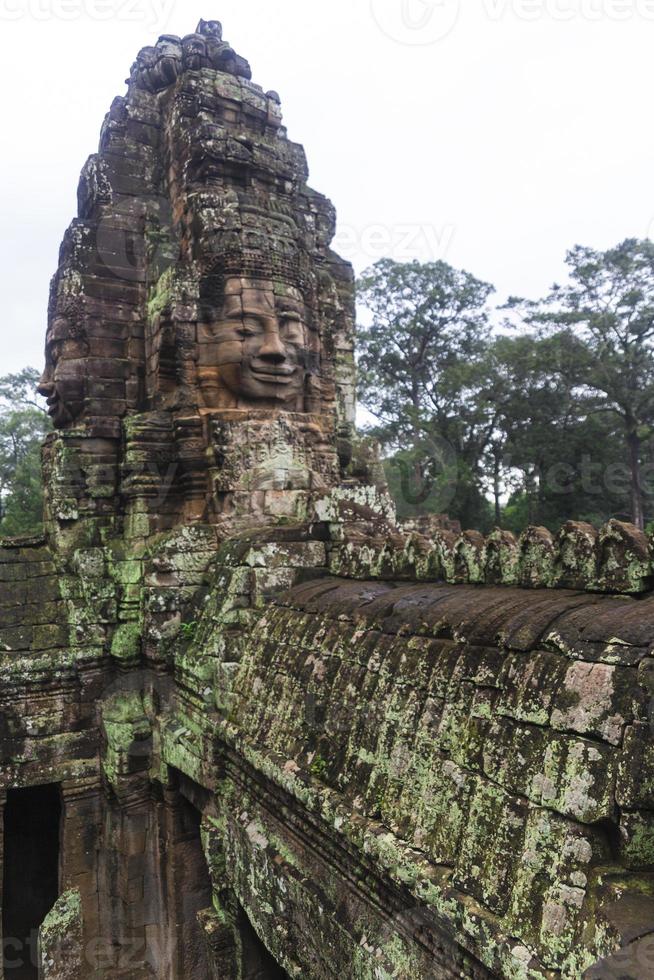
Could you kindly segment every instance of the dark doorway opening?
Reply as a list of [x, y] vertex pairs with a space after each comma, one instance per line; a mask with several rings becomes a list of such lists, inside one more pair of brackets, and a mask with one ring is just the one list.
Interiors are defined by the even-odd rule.
[[[222, 976], [221, 962], [215, 961], [198, 918], [198, 912], [213, 908], [213, 892], [211, 878], [202, 840], [202, 814], [208, 815], [214, 812], [212, 794], [177, 770], [171, 770], [172, 781], [177, 793], [175, 811], [176, 815], [175, 852], [174, 862], [176, 873], [170, 877], [173, 890], [171, 902], [178, 928], [177, 933], [178, 951], [176, 976], [198, 980], [206, 980], [211, 976]], [[230, 954], [236, 957], [236, 971], [241, 980], [290, 980], [289, 975], [277, 962], [260, 939], [243, 908], [234, 895], [229, 907], [234, 945], [229, 944]]]
[[239, 907], [238, 931], [240, 939], [242, 952], [242, 961], [241, 965], [243, 980], [290, 980], [289, 976], [277, 962], [260, 939], [243, 909]]
[[61, 799], [59, 786], [50, 786], [8, 791], [4, 818], [4, 860], [2, 930], [3, 964], [6, 980], [37, 980], [38, 974], [37, 940], [39, 927], [57, 900], [59, 893], [59, 876]]
[[[174, 976], [202, 979], [209, 977], [208, 950], [198, 914], [212, 906], [212, 886], [201, 838], [201, 826], [202, 818], [200, 810], [181, 794], [178, 798], [175, 855], [174, 893], [171, 898], [175, 912], [177, 927], [177, 971]], [[202, 792], [198, 786], [197, 791]]]

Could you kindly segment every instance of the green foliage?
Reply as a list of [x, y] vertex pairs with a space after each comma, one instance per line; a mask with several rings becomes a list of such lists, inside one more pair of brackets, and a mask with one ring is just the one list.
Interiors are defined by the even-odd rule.
[[549, 296], [539, 304], [513, 300], [513, 307], [521, 308], [527, 320], [544, 330], [546, 336], [558, 335], [560, 343], [566, 344], [578, 381], [578, 396], [590, 415], [608, 414], [621, 432], [622, 455], [628, 462], [630, 474], [629, 487], [631, 520], [644, 528], [646, 504], [642, 465], [646, 444], [654, 435], [654, 242], [629, 239], [604, 253], [578, 245], [568, 253], [569, 283], [564, 286], [554, 286]]
[[183, 641], [192, 642], [196, 635], [199, 624], [197, 621], [191, 621], [189, 622], [183, 622], [180, 628]]
[[19, 373], [0, 378], [0, 536], [14, 536], [39, 533], [42, 527], [43, 496], [41, 474], [41, 445], [50, 427], [50, 420], [39, 404], [36, 392], [39, 374], [35, 369], [26, 368]]
[[398, 515], [404, 519], [426, 513], [444, 513], [451, 503], [459, 484], [459, 473], [458, 462], [455, 455], [445, 442], [439, 443], [434, 440], [422, 440], [416, 447], [396, 452], [383, 462], [389, 487], [397, 503]]
[[520, 531], [528, 524], [544, 525], [555, 531], [567, 520], [585, 520], [599, 525], [613, 516], [629, 518], [628, 475], [623, 449], [614, 419], [604, 413], [594, 411], [594, 402], [583, 390], [583, 360], [578, 355], [578, 342], [566, 332], [548, 336], [498, 337], [489, 349], [489, 377], [493, 379], [492, 398], [496, 411], [495, 455], [485, 460], [489, 486], [493, 486], [495, 465], [499, 457], [501, 489], [513, 489], [513, 494], [501, 518], [501, 524], [510, 530]]
[[578, 246], [568, 253], [569, 282], [538, 302], [511, 299], [507, 307], [511, 312], [503, 334], [491, 334], [487, 304], [492, 287], [441, 262], [401, 264], [385, 259], [366, 272], [359, 283], [359, 298], [371, 315], [371, 323], [360, 332], [360, 400], [377, 421], [369, 430], [385, 447], [387, 479], [402, 519], [430, 513], [447, 513], [465, 526], [487, 531], [493, 523], [519, 533], [531, 522], [556, 529], [567, 520], [583, 520], [598, 525], [615, 516], [641, 525], [654, 516], [654, 363], [654, 243], [630, 240], [603, 253]]
[[503, 510], [502, 523], [503, 528], [512, 532], [518, 536], [531, 522], [531, 502], [527, 493], [523, 491], [518, 491], [513, 494], [507, 503]]
[[327, 772], [328, 766], [327, 762], [321, 755], [317, 755], [311, 764], [310, 769], [311, 774], [318, 779], [324, 779]]
[[442, 262], [401, 264], [385, 258], [366, 271], [359, 283], [359, 299], [371, 314], [372, 323], [358, 332], [360, 400], [378, 421], [371, 432], [390, 453], [388, 470], [402, 516], [448, 511], [452, 517], [465, 520], [476, 516], [469, 497], [476, 490], [477, 503], [481, 503], [479, 462], [493, 430], [493, 418], [480, 394], [484, 384], [484, 359], [490, 333], [487, 303], [493, 287]]

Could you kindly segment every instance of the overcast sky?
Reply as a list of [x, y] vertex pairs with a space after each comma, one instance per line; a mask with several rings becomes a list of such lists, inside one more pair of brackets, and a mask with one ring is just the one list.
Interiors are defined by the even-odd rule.
[[360, 269], [386, 254], [401, 260], [442, 258], [496, 285], [500, 299], [511, 293], [536, 297], [564, 274], [564, 252], [576, 242], [605, 248], [629, 236], [646, 237], [654, 227], [654, 130], [652, 123], [654, 0], [299, 0], [224, 0], [219, 4], [189, 0], [0, 0], [4, 77], [2, 88], [3, 152], [1, 156], [3, 327], [0, 374], [41, 363], [49, 278], [56, 269], [59, 240], [75, 212], [78, 171], [96, 146], [102, 119], [114, 96], [125, 92], [124, 80], [138, 49], [165, 33], [190, 34], [200, 17], [222, 20], [225, 39], [252, 63], [255, 82], [280, 92], [289, 135], [306, 146], [313, 186], [330, 196], [339, 210], [338, 249]]

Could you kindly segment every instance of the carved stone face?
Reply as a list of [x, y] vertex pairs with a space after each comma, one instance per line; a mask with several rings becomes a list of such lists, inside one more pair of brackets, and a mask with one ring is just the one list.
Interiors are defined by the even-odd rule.
[[206, 41], [202, 35], [187, 35], [182, 41], [182, 48], [185, 68], [189, 70], [198, 70], [209, 66]]
[[156, 52], [158, 57], [169, 57], [177, 59], [181, 58], [181, 44], [179, 39], [172, 35], [162, 35], [158, 40], [155, 47]]
[[150, 70], [149, 75], [153, 88], [157, 91], [175, 82], [181, 71], [182, 63], [182, 47], [178, 39], [163, 35], [158, 41], [156, 47], [156, 65]]
[[156, 62], [156, 51], [154, 47], [149, 46], [141, 49], [138, 54], [135, 62], [132, 68], [132, 73], [147, 72]]
[[261, 407], [282, 408], [288, 411], [303, 411], [306, 378], [310, 355], [310, 339], [307, 324], [307, 313], [301, 293], [291, 286], [276, 286], [269, 280], [234, 277], [226, 279], [222, 306], [216, 312], [213, 322], [200, 327], [200, 352], [199, 365], [200, 383], [206, 408], [242, 407], [253, 403]]
[[55, 319], [48, 332], [46, 344], [46, 366], [37, 391], [47, 400], [48, 411], [56, 428], [60, 428], [78, 418], [83, 412], [87, 388], [86, 376], [87, 372], [88, 345], [85, 339], [77, 334], [65, 318], [60, 317]]
[[198, 33], [221, 40], [223, 31], [222, 25], [219, 21], [213, 20], [208, 21], [200, 20], [197, 30]]

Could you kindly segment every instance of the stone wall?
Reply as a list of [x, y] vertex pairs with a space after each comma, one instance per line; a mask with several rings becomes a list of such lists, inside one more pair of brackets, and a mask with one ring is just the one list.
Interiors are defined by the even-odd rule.
[[[533, 527], [517, 541], [507, 532], [461, 532], [445, 519], [399, 526], [374, 447], [354, 436], [354, 274], [330, 248], [336, 217], [329, 201], [309, 188], [304, 150], [287, 138], [277, 95], [253, 84], [249, 65], [223, 41], [219, 23], [202, 21], [194, 35], [162, 38], [136, 58], [125, 95], [114, 101], [79, 185], [79, 215], [65, 236], [51, 294], [43, 387], [56, 426], [45, 447], [45, 539], [0, 543], [0, 838], [8, 793], [45, 786], [61, 801], [59, 900], [42, 924], [39, 970], [49, 980], [169, 980], [246, 977], [375, 980], [426, 978], [639, 979], [654, 972], [654, 761], [651, 750], [654, 627], [652, 543], [628, 524], [566, 525], [557, 536]], [[33, 957], [23, 937], [3, 936]]]
[[[271, 767], [279, 784], [366, 856], [404, 892], [404, 914], [448, 935], [497, 976], [577, 976], [622, 941], [619, 907], [652, 894], [652, 803], [643, 769], [651, 735], [650, 640], [654, 608], [650, 598], [637, 601], [575, 593], [326, 580], [301, 586], [276, 601], [259, 622], [236, 680], [230, 734], [255, 768]], [[281, 830], [262, 809], [241, 860], [247, 869], [263, 839], [279, 840]], [[372, 944], [387, 975], [422, 975], [405, 970], [388, 943]], [[369, 924], [364, 915], [342, 924], [360, 946]], [[336, 916], [337, 891], [330, 896]]]
[[486, 537], [476, 531], [459, 532], [443, 528], [387, 534], [382, 539], [359, 534], [347, 536], [333, 549], [330, 566], [333, 572], [345, 577], [419, 581], [440, 581], [452, 584], [498, 585], [543, 588], [578, 589], [611, 594], [641, 594], [651, 590], [654, 573], [654, 542], [633, 525], [612, 520], [598, 530], [587, 523], [567, 522], [555, 536], [545, 527], [530, 526], [517, 538], [511, 532], [496, 529]]

